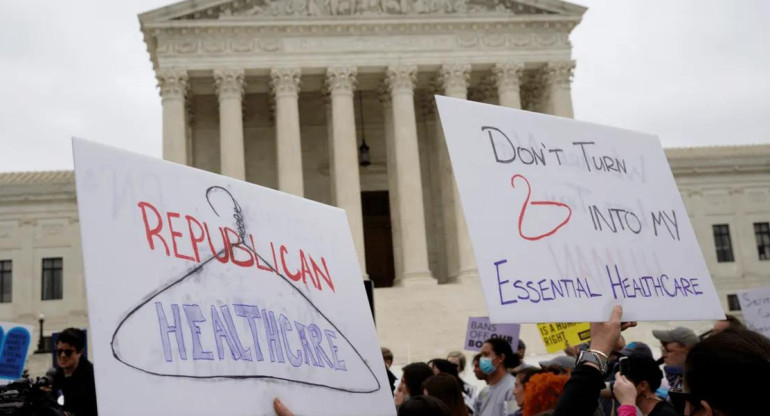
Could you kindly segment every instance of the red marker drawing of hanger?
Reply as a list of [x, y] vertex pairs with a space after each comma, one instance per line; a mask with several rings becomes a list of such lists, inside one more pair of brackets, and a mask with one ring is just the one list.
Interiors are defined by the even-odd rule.
[[[570, 207], [564, 203], [553, 201], [530, 201], [532, 189], [529, 180], [521, 174], [514, 174], [511, 179], [511, 184], [513, 188], [516, 188], [515, 180], [519, 179], [523, 180], [526, 185], [527, 195], [518, 218], [518, 225], [519, 235], [526, 240], [535, 241], [554, 234], [562, 227], [568, 223], [571, 217], [572, 211]], [[522, 225], [526, 212], [530, 205], [537, 206], [556, 206], [566, 208], [567, 212], [566, 218], [555, 227], [545, 233], [537, 235], [525, 235], [522, 229]]]

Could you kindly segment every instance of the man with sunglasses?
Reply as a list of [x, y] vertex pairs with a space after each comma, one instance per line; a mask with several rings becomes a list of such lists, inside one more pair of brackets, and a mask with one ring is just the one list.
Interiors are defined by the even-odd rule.
[[61, 332], [58, 338], [55, 351], [59, 368], [54, 376], [53, 385], [53, 391], [61, 390], [64, 397], [64, 410], [74, 416], [97, 416], [97, 410], [93, 365], [82, 355], [85, 344], [85, 335], [83, 331], [75, 328], [68, 328]]
[[682, 389], [683, 369], [687, 355], [692, 348], [698, 343], [700, 339], [692, 330], [682, 327], [678, 327], [671, 330], [653, 330], [653, 336], [661, 342], [662, 357], [664, 362], [664, 371], [671, 390]]

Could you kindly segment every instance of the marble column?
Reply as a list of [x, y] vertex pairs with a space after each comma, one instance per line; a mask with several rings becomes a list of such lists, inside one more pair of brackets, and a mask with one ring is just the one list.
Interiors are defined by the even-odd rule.
[[399, 200], [399, 209], [403, 271], [401, 284], [406, 284], [412, 281], [432, 281], [428, 258], [420, 162], [414, 102], [414, 86], [417, 70], [416, 66], [401, 65], [388, 67], [386, 79], [392, 96], [395, 154]]
[[574, 118], [572, 103], [570, 83], [575, 65], [574, 61], [567, 61], [565, 62], [554, 62], [548, 63], [545, 69], [546, 79], [549, 92], [549, 110], [550, 114], [567, 118]]
[[162, 131], [163, 135], [163, 159], [182, 164], [186, 164], [188, 160], [187, 155], [186, 118], [185, 97], [186, 97], [188, 76], [186, 70], [177, 68], [160, 68], [157, 72], [158, 83], [162, 99], [163, 115]]
[[278, 189], [302, 197], [304, 193], [303, 180], [302, 155], [300, 132], [300, 123], [298, 105], [298, 97], [301, 73], [299, 69], [291, 68], [276, 68], [271, 71], [271, 87], [275, 97], [276, 105], [276, 136]]
[[[437, 132], [440, 138], [439, 155], [439, 167], [441, 174], [441, 190], [444, 213], [445, 236], [447, 243], [447, 263], [449, 275], [461, 279], [470, 278], [478, 275], [472, 246], [459, 194], [453, 173], [445, 137], [439, 125]], [[446, 96], [461, 99], [467, 99], [470, 68], [470, 64], [452, 64], [442, 66], [439, 71], [440, 86]]]
[[383, 112], [383, 118], [384, 134], [386, 145], [386, 159], [390, 214], [392, 239], [394, 254], [395, 281], [400, 281], [403, 273], [399, 203], [398, 182], [398, 170], [396, 165], [395, 148], [395, 139], [393, 121], [393, 112], [391, 96], [386, 84], [382, 84], [379, 90], [379, 97]]
[[242, 112], [242, 102], [245, 86], [245, 72], [241, 69], [230, 68], [214, 70], [215, 85], [219, 101], [220, 143], [220, 171], [223, 175], [238, 179], [245, 180], [245, 157]]
[[512, 61], [508, 62], [495, 64], [493, 68], [493, 76], [498, 90], [499, 102], [501, 106], [519, 109], [522, 109], [520, 90], [520, 82], [524, 69], [524, 63]]
[[335, 205], [346, 210], [360, 266], [365, 279], [367, 277], [364, 244], [361, 192], [359, 174], [358, 149], [356, 132], [353, 96], [356, 85], [357, 68], [353, 67], [332, 67], [327, 69], [327, 77], [326, 82], [331, 97], [332, 135], [330, 142], [330, 168], [332, 191]]

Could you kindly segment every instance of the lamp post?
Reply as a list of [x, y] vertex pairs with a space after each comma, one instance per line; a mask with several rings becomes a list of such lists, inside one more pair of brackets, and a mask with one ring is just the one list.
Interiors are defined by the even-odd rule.
[[40, 327], [39, 341], [38, 344], [37, 351], [38, 353], [42, 353], [46, 351], [45, 341], [44, 339], [43, 332], [45, 317], [43, 313], [40, 313], [38, 319]]

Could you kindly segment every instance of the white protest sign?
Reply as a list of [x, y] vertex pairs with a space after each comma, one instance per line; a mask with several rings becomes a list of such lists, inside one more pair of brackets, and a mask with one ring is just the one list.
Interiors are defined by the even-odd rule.
[[745, 322], [748, 328], [765, 336], [770, 338], [770, 287], [764, 287], [751, 290], [739, 292], [737, 294]]
[[99, 413], [110, 415], [271, 415], [273, 398], [278, 397], [298, 415], [396, 415], [346, 216], [343, 210], [215, 174], [114, 149], [81, 140], [73, 141], [78, 202]]
[[475, 254], [491, 322], [517, 322], [521, 323], [606, 321], [614, 304], [624, 305], [623, 319], [631, 321], [722, 319], [724, 314], [687, 214], [659, 140], [654, 136], [540, 114], [437, 96], [439, 112]]
[[33, 328], [31, 326], [17, 323], [7, 322], [0, 322], [0, 384], [4, 384], [21, 378], [24, 370], [32, 341]]

